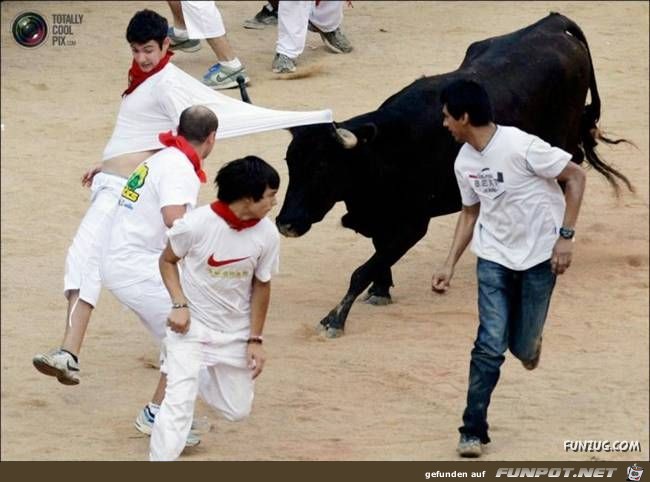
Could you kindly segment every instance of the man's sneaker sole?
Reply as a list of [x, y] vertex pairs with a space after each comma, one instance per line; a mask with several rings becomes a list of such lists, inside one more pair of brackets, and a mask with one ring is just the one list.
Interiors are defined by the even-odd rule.
[[480, 446], [478, 448], [476, 447], [462, 449], [458, 449], [457, 451], [460, 457], [467, 458], [477, 458], [481, 457], [482, 453], [482, 450]]
[[76, 385], [80, 383], [80, 380], [75, 378], [71, 378], [66, 375], [64, 371], [50, 365], [44, 358], [38, 356], [33, 358], [33, 364], [36, 369], [40, 372], [46, 375], [56, 377], [59, 382], [65, 385]]
[[234, 88], [239, 86], [237, 79], [241, 75], [244, 79], [244, 85], [249, 85], [250, 81], [249, 77], [241, 72], [232, 75], [232, 76], [227, 78], [224, 82], [210, 83], [203, 78], [203, 84], [215, 90], [222, 90]]
[[258, 21], [254, 19], [251, 19], [247, 20], [243, 23], [243, 27], [247, 29], [251, 29], [260, 30], [264, 29], [269, 26], [273, 26], [277, 25], [277, 17], [275, 20], [268, 23]]
[[187, 39], [189, 40], [182, 41], [172, 45], [170, 45], [170, 49], [174, 51], [179, 50], [189, 53], [196, 52], [201, 49], [201, 44], [199, 40], [195, 40]]

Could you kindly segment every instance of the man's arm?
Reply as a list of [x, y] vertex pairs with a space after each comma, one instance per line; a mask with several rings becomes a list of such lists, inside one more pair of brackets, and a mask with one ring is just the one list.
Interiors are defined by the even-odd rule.
[[[187, 300], [183, 292], [180, 280], [179, 272], [177, 263], [181, 258], [176, 256], [168, 242], [164, 250], [159, 259], [159, 267], [162, 279], [170, 295], [173, 304], [187, 305]], [[189, 328], [190, 318], [189, 307], [182, 307], [180, 308], [172, 308], [167, 323], [171, 330], [178, 333], [186, 333]]]
[[480, 202], [470, 206], [463, 205], [462, 210], [456, 225], [453, 241], [447, 258], [442, 267], [435, 271], [432, 280], [432, 290], [436, 292], [443, 293], [447, 291], [454, 272], [454, 267], [466, 248], [472, 238], [474, 227], [479, 215], [480, 209]]
[[[250, 339], [255, 339], [262, 336], [263, 330], [270, 301], [271, 281], [263, 282], [254, 277], [253, 281], [251, 299], [251, 318]], [[264, 350], [261, 343], [254, 343], [249, 340], [247, 353], [248, 357], [249, 365], [253, 370], [252, 378], [254, 379], [262, 372], [266, 357]]]
[[[573, 162], [569, 161], [564, 169], [558, 175], [557, 180], [562, 182], [566, 185], [564, 191], [566, 207], [562, 227], [574, 229], [581, 205], [586, 183], [586, 176], [582, 168]], [[573, 244], [574, 239], [567, 239], [559, 237], [554, 247], [551, 262], [552, 269], [555, 274], [563, 274], [571, 264]]]
[[164, 224], [169, 228], [172, 227], [175, 220], [181, 218], [185, 214], [186, 210], [186, 205], [169, 205], [161, 208], [161, 212], [163, 217]]

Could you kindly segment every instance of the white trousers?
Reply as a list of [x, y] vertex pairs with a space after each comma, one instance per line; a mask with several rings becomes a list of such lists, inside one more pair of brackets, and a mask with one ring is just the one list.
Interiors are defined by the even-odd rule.
[[167, 374], [167, 385], [164, 400], [156, 417], [151, 436], [149, 457], [151, 461], [173, 461], [181, 454], [191, 427], [196, 398], [199, 393], [203, 400], [229, 420], [234, 421], [242, 420], [250, 414], [254, 396], [254, 383], [246, 358], [246, 339], [249, 331], [234, 333], [224, 333], [213, 330], [197, 321], [190, 323], [189, 332], [183, 335], [175, 333], [168, 329], [163, 345], [164, 359], [164, 369]]
[[280, 1], [278, 11], [278, 37], [276, 47], [276, 52], [287, 56], [293, 59], [297, 58], [304, 50], [308, 28], [309, 20], [318, 28], [324, 32], [330, 32], [335, 30], [340, 26], [343, 16], [343, 1], [321, 1], [316, 8], [315, 1]]
[[91, 188], [91, 203], [79, 226], [67, 253], [65, 264], [64, 285], [64, 293], [67, 298], [69, 290], [79, 290], [81, 299], [94, 307], [97, 303], [101, 292], [101, 281], [99, 267], [104, 244], [108, 237], [117, 206], [117, 203], [126, 180], [121, 177], [103, 173], [99, 173], [94, 176]]
[[166, 288], [159, 273], [156, 277], [124, 287], [110, 290], [117, 299], [124, 305], [136, 313], [145, 327], [154, 337], [158, 342], [162, 341], [166, 333], [166, 326], [167, 318], [171, 310], [172, 303], [169, 293]]
[[199, 39], [220, 37], [225, 35], [226, 31], [221, 14], [213, 1], [188, 1], [182, 0], [181, 7], [189, 39]]

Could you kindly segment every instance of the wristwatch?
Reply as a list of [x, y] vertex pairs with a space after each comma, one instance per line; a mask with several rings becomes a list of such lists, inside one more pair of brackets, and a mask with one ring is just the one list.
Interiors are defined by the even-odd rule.
[[565, 227], [561, 227], [559, 231], [559, 235], [563, 238], [569, 240], [574, 238], [575, 234], [575, 229]]

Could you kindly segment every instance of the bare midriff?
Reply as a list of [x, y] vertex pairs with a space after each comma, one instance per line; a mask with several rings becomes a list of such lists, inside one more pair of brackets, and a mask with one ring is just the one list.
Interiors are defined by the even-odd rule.
[[120, 176], [124, 178], [128, 178], [138, 165], [143, 161], [158, 151], [159, 150], [150, 150], [148, 151], [144, 151], [125, 154], [103, 161], [101, 169], [103, 173]]

